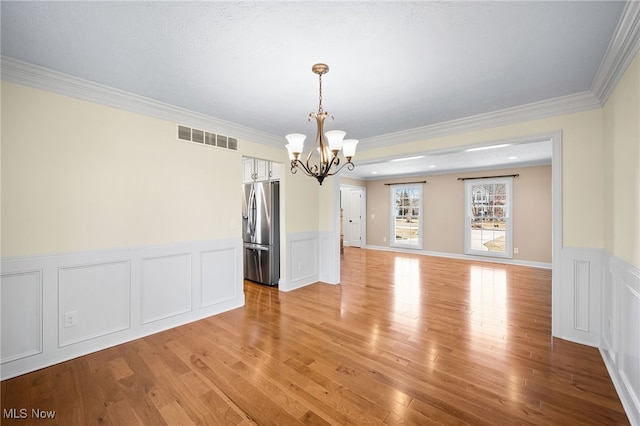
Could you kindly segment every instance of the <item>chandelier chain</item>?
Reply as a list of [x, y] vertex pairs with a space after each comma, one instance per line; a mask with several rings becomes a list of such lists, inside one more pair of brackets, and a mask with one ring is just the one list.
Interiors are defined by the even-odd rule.
[[322, 74], [319, 74], [319, 107], [318, 112], [320, 115], [323, 111], [322, 102]]

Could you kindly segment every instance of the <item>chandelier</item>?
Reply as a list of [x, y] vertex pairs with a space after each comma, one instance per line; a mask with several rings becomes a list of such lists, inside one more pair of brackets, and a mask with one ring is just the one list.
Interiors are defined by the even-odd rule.
[[[314, 118], [317, 124], [317, 130], [315, 141], [304, 163], [300, 158], [303, 151], [303, 145], [307, 135], [301, 134], [289, 134], [285, 136], [288, 142], [286, 146], [291, 162], [291, 172], [295, 174], [301, 168], [308, 176], [315, 177], [321, 186], [324, 178], [337, 174], [345, 165], [349, 170], [353, 170], [355, 166], [352, 162], [358, 140], [352, 139], [343, 140], [346, 133], [340, 130], [332, 130], [324, 133], [323, 128], [325, 118], [330, 115], [322, 109], [322, 75], [329, 71], [329, 66], [319, 63], [312, 66], [312, 71], [319, 76], [319, 104], [318, 111], [309, 114], [309, 122]], [[341, 166], [338, 154], [341, 149], [346, 160]], [[316, 164], [312, 164], [317, 151], [320, 159], [315, 158]]]

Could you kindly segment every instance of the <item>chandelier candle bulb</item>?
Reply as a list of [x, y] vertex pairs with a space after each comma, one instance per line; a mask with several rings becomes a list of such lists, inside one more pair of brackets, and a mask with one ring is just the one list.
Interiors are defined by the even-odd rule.
[[[315, 64], [312, 68], [313, 72], [319, 76], [319, 102], [318, 111], [309, 114], [309, 120], [316, 119], [317, 129], [315, 140], [304, 162], [299, 158], [303, 151], [303, 144], [306, 136], [302, 134], [289, 134], [285, 136], [288, 142], [285, 146], [288, 150], [291, 163], [291, 173], [295, 174], [301, 168], [308, 176], [316, 178], [321, 186], [325, 177], [334, 175], [347, 165], [348, 170], [353, 170], [355, 166], [351, 160], [355, 154], [355, 147], [358, 141], [353, 139], [344, 140], [346, 132], [339, 130], [334, 130], [324, 133], [323, 128], [325, 117], [331, 117], [328, 112], [324, 111], [322, 105], [322, 75], [329, 71], [329, 67], [325, 64]], [[319, 164], [310, 164], [315, 150], [320, 154]], [[342, 166], [338, 153], [342, 149], [347, 161]]]

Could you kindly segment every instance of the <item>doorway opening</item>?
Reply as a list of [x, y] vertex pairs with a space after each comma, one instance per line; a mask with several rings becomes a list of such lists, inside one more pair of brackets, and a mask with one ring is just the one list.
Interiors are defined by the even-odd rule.
[[[500, 141], [493, 141], [487, 145], [505, 142], [512, 144], [524, 144], [545, 139], [551, 140], [551, 148], [552, 200], [551, 204], [552, 210], [552, 224], [551, 229], [552, 253], [552, 336], [559, 336], [562, 324], [561, 308], [562, 302], [567, 303], [562, 297], [560, 282], [561, 272], [561, 253], [563, 246], [563, 197], [562, 170], [563, 166], [562, 151], [562, 131], [558, 130], [540, 134], [521, 137]], [[340, 185], [340, 194], [335, 194], [341, 198], [338, 209], [346, 205], [345, 190], [354, 186]], [[361, 229], [366, 229], [365, 223], [366, 215], [363, 207], [361, 217]], [[366, 239], [363, 231], [361, 238], [361, 247], [366, 247]], [[363, 203], [366, 208], [366, 201], [363, 196]], [[343, 226], [346, 224], [343, 216]], [[364, 190], [364, 187], [356, 187]]]

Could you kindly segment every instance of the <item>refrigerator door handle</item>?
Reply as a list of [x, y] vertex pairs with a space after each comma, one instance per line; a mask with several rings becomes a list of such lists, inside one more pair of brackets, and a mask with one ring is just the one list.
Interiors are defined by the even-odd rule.
[[249, 197], [248, 216], [248, 221], [249, 229], [253, 239], [255, 235], [256, 219], [257, 214], [256, 197], [255, 190], [252, 186]]
[[257, 258], [256, 260], [256, 264], [258, 269], [257, 271], [258, 279], [261, 283], [262, 282], [264, 281], [264, 276], [262, 266], [262, 251], [254, 248], [254, 252]]

